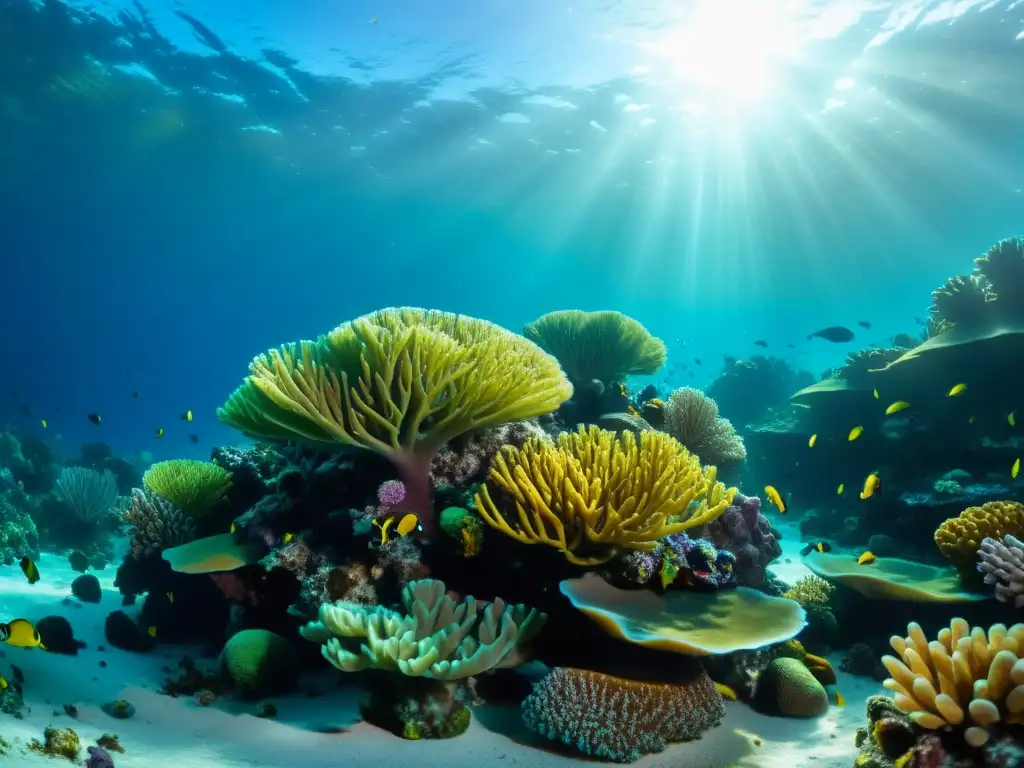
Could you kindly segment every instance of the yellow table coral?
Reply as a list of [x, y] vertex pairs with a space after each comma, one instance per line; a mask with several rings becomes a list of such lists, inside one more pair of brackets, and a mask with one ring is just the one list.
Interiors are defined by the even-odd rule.
[[979, 507], [973, 506], [966, 509], [957, 517], [948, 519], [941, 524], [934, 534], [934, 539], [939, 549], [967, 579], [977, 579], [978, 552], [981, 541], [987, 537], [998, 540], [1007, 534], [1019, 537], [1024, 536], [1024, 504], [1011, 501], [991, 501]]
[[889, 642], [900, 658], [889, 655], [883, 656], [882, 661], [891, 676], [883, 682], [884, 687], [893, 692], [895, 705], [921, 727], [934, 730], [950, 726], [962, 728], [965, 741], [974, 748], [985, 744], [990, 736], [989, 729], [999, 723], [1024, 724], [1024, 624], [1017, 624], [1009, 628], [1001, 624], [992, 625], [987, 633], [980, 627], [970, 628], [965, 620], [957, 618], [938, 633], [938, 639], [929, 643], [918, 623], [909, 624], [907, 638], [893, 636]]
[[716, 481], [716, 468], [702, 469], [699, 460], [668, 434], [645, 430], [638, 439], [630, 432], [617, 435], [593, 426], [559, 434], [557, 444], [534, 438], [519, 447], [505, 446], [495, 459], [486, 483], [475, 496], [476, 508], [486, 523], [525, 544], [539, 543], [558, 548], [573, 564], [588, 565], [606, 562], [620, 549], [653, 550], [660, 538], [702, 525], [718, 517], [730, 504], [737, 490]]

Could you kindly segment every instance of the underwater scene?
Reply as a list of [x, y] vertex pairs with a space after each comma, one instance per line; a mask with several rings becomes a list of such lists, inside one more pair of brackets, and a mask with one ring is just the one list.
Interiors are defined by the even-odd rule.
[[1024, 4], [1016, 0], [345, 0], [0, 0], [0, 766], [110, 768], [550, 768], [620, 764], [661, 768], [1024, 768]]

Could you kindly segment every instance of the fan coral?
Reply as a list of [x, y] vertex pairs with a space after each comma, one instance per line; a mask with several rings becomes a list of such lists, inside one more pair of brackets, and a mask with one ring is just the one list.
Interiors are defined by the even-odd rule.
[[1024, 606], [1024, 543], [1008, 533], [1001, 542], [991, 538], [984, 538], [979, 547], [978, 555], [981, 561], [977, 566], [979, 571], [984, 574], [984, 583], [995, 585], [995, 594], [998, 600], [1011, 604], [1018, 609]]
[[949, 726], [962, 728], [965, 741], [975, 748], [989, 741], [991, 728], [1000, 723], [1024, 723], [1024, 666], [1018, 662], [1019, 654], [1024, 653], [1024, 623], [1008, 628], [1000, 624], [993, 625], [986, 633], [981, 627], [970, 628], [966, 621], [956, 617], [948, 627], [939, 631], [937, 641], [928, 642], [919, 624], [909, 623], [907, 638], [893, 636], [889, 642], [900, 658], [884, 655], [882, 661], [891, 676], [882, 685], [893, 693], [895, 706], [922, 728], [935, 730]]
[[695, 680], [684, 683], [639, 682], [583, 669], [557, 668], [544, 678], [522, 704], [523, 720], [529, 728], [552, 740], [564, 743], [587, 755], [617, 762], [633, 762], [645, 754], [663, 751], [668, 743], [695, 739], [720, 722], [725, 712], [721, 697], [711, 679], [702, 670]]
[[[671, 437], [661, 432], [643, 432], [638, 443], [632, 433], [616, 434], [593, 427], [580, 427], [576, 432], [559, 434], [557, 445], [533, 438], [520, 448], [506, 447], [498, 454], [487, 481], [475, 496], [476, 508], [486, 523], [524, 544], [542, 543], [559, 549], [575, 565], [591, 565], [609, 561], [619, 549], [652, 550], [661, 538], [704, 524], [720, 515], [736, 493], [716, 481], [715, 467], [702, 471], [698, 459]], [[515, 509], [515, 528], [507, 521], [501, 509]]]
[[154, 464], [143, 474], [143, 483], [148, 490], [171, 502], [174, 507], [189, 516], [196, 517], [203, 515], [224, 500], [232, 484], [231, 473], [215, 463], [188, 459], [173, 459]]
[[1024, 504], [1011, 501], [992, 501], [979, 506], [968, 507], [958, 517], [945, 520], [934, 533], [934, 540], [939, 549], [951, 562], [967, 582], [977, 575], [977, 564], [979, 545], [984, 538], [1001, 539], [1007, 534], [1024, 537]]
[[100, 522], [109, 516], [117, 499], [117, 483], [114, 474], [108, 470], [100, 473], [90, 469], [79, 467], [64, 467], [56, 481], [55, 486], [57, 494], [81, 521], [88, 522]]
[[135, 559], [141, 559], [151, 554], [192, 541], [196, 534], [194, 520], [173, 507], [170, 502], [154, 494], [148, 494], [140, 489], [132, 489], [131, 503], [124, 515], [124, 522], [132, 526], [131, 547], [132, 554]]
[[732, 503], [719, 517], [708, 524], [704, 535], [712, 541], [716, 548], [732, 552], [736, 557], [736, 570], [738, 581], [742, 586], [759, 587], [764, 584], [767, 566], [783, 553], [769, 522], [760, 512], [760, 499], [736, 493]]
[[392, 460], [406, 487], [408, 510], [419, 514], [427, 536], [433, 532], [434, 520], [430, 512], [429, 466], [441, 445], [471, 430], [529, 418], [553, 411], [572, 396], [572, 387], [555, 359], [530, 341], [486, 321], [445, 312], [408, 308], [387, 308], [343, 324], [316, 341], [291, 344], [256, 357], [250, 365], [250, 375], [218, 411], [220, 420], [253, 436], [276, 440], [290, 440], [337, 449], [342, 446], [372, 450]]
[[670, 395], [664, 409], [665, 430], [694, 454], [705, 464], [719, 464], [743, 461], [747, 454], [742, 440], [729, 420], [720, 418], [716, 402], [695, 388], [685, 387], [676, 390]]
[[579, 310], [564, 310], [546, 314], [526, 326], [522, 334], [556, 357], [570, 379], [577, 384], [596, 381], [606, 384], [623, 381], [629, 374], [653, 374], [665, 363], [666, 348], [663, 342], [649, 333], [639, 322], [621, 313], [612, 311], [586, 312]]

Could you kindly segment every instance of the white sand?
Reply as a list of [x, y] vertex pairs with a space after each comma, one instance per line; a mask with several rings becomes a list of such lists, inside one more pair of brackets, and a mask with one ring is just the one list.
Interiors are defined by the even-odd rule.
[[[311, 699], [300, 694], [272, 699], [280, 715], [271, 721], [252, 716], [254, 705], [222, 702], [208, 708], [198, 707], [191, 698], [170, 698], [155, 691], [165, 676], [161, 666], [174, 666], [186, 652], [204, 666], [197, 648], [163, 645], [150, 654], [132, 654], [111, 648], [99, 653], [95, 647], [106, 644], [102, 630], [106, 614], [120, 607], [120, 597], [112, 587], [113, 569], [98, 573], [105, 591], [100, 605], [62, 605], [76, 576], [63, 557], [44, 555], [39, 563], [42, 581], [29, 586], [17, 567], [0, 571], [0, 620], [65, 615], [88, 648], [73, 657], [1, 645], [0, 671], [8, 672], [8, 662], [18, 665], [25, 674], [25, 699], [32, 711], [21, 721], [0, 714], [0, 734], [15, 746], [3, 763], [21, 766], [59, 766], [61, 762], [28, 751], [25, 746], [48, 726], [73, 727], [88, 745], [103, 733], [117, 733], [127, 753], [112, 755], [118, 768], [239, 768], [254, 766], [301, 768], [360, 766], [387, 768], [514, 768], [553, 768], [588, 762], [574, 753], [559, 753], [522, 727], [515, 708], [477, 708], [470, 731], [451, 741], [404, 741], [358, 720], [356, 689], [332, 687], [326, 696]], [[845, 708], [832, 707], [826, 715], [814, 721], [761, 717], [742, 704], [729, 702], [724, 723], [696, 743], [675, 746], [635, 763], [646, 768], [723, 768], [727, 766], [782, 768], [811, 765], [823, 768], [848, 768], [854, 764], [853, 732], [864, 720], [864, 699], [882, 689], [873, 682], [839, 673], [839, 687], [848, 702]], [[101, 703], [119, 698], [128, 699], [137, 710], [130, 720], [115, 720], [100, 710]], [[794, 562], [779, 568], [787, 582], [801, 576], [796, 535], [786, 541], [786, 555]], [[63, 714], [63, 704], [75, 704], [79, 713], [77, 721]]]

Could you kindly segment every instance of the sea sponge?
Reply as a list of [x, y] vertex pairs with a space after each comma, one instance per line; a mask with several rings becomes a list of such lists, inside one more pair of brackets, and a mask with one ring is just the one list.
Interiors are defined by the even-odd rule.
[[143, 483], [148, 490], [171, 502], [173, 506], [191, 517], [198, 517], [206, 513], [224, 500], [231, 486], [231, 473], [217, 464], [210, 462], [187, 459], [173, 459], [153, 464], [143, 475]]
[[720, 418], [717, 403], [699, 390], [689, 387], [683, 387], [672, 392], [664, 407], [664, 429], [680, 442], [704, 464], [719, 464], [739, 462], [745, 460], [746, 452], [743, 441], [729, 420]]
[[1024, 504], [1012, 501], [992, 501], [979, 506], [968, 507], [958, 517], [945, 520], [934, 533], [934, 540], [940, 550], [966, 579], [977, 578], [978, 551], [982, 540], [987, 537], [997, 540], [1008, 534], [1019, 537], [1024, 536]]
[[991, 727], [999, 723], [1024, 724], [1024, 650], [1024, 624], [1017, 624], [1009, 628], [1001, 624], [992, 625], [987, 633], [981, 627], [970, 628], [965, 620], [955, 617], [948, 628], [940, 630], [937, 641], [928, 642], [920, 625], [910, 622], [906, 638], [893, 636], [889, 642], [900, 658], [888, 655], [882, 657], [882, 662], [891, 676], [882, 685], [892, 692], [895, 706], [923, 728], [933, 730], [949, 726], [962, 729], [965, 742], [977, 748], [989, 740]]
[[697, 739], [726, 715], [721, 696], [711, 680], [702, 669], [694, 681], [683, 683], [640, 682], [582, 669], [556, 668], [540, 681], [522, 704], [522, 718], [529, 728], [552, 740], [561, 742], [589, 756], [617, 762], [633, 762], [645, 754], [662, 751], [668, 743]]
[[299, 668], [298, 657], [295, 649], [286, 639], [270, 631], [261, 629], [248, 629], [234, 634], [228, 641], [221, 654], [220, 660], [222, 668], [234, 684], [237, 693], [244, 698], [255, 698], [285, 692], [295, 684]]
[[153, 494], [147, 494], [143, 489], [133, 489], [130, 504], [123, 517], [124, 522], [132, 527], [131, 542], [132, 556], [136, 559], [142, 559], [153, 553], [190, 542], [195, 538], [196, 532], [195, 521], [178, 510], [167, 500]]
[[438, 680], [458, 680], [519, 661], [513, 651], [537, 635], [547, 615], [521, 605], [507, 605], [500, 599], [483, 604], [483, 612], [478, 617], [478, 602], [469, 596], [459, 605], [446, 595], [444, 582], [427, 579], [412, 582], [403, 590], [402, 599], [405, 615], [383, 608], [343, 602], [321, 605], [318, 621], [307, 624], [300, 632], [307, 640], [323, 643], [322, 654], [337, 669], [347, 672], [375, 669], [397, 671], [412, 677], [426, 677]]
[[766, 714], [790, 717], [815, 717], [825, 713], [828, 709], [829, 704], [827, 692], [804, 663], [798, 659], [785, 657], [774, 660], [760, 675], [751, 703], [754, 708]]
[[439, 446], [470, 430], [531, 418], [554, 410], [572, 396], [572, 388], [556, 359], [528, 340], [487, 321], [445, 312], [410, 308], [387, 308], [345, 323], [319, 339], [287, 345], [256, 357], [250, 365], [250, 375], [218, 411], [219, 420], [257, 438], [297, 441], [335, 449], [345, 446], [370, 450], [386, 456], [396, 466], [405, 485], [407, 509], [420, 515], [427, 536], [433, 533], [434, 521], [430, 508], [429, 468]]
[[[661, 538], [712, 521], [726, 509], [737, 491], [717, 482], [714, 466], [702, 471], [699, 460], [669, 435], [659, 432], [643, 432], [639, 441], [629, 431], [617, 437], [613, 432], [581, 426], [577, 431], [559, 434], [557, 444], [533, 438], [518, 448], [506, 446], [495, 459], [486, 483], [474, 497], [478, 512], [487, 524], [525, 544], [542, 543], [559, 549], [575, 565], [592, 565], [608, 561], [621, 549], [652, 550]], [[511, 525], [504, 514], [514, 510], [515, 516]]]
[[655, 373], [666, 361], [666, 348], [663, 342], [649, 333], [645, 327], [637, 321], [621, 313], [613, 311], [586, 312], [579, 310], [565, 310], [545, 314], [525, 327], [523, 334], [546, 351], [555, 356], [572, 381], [577, 383], [597, 381], [606, 384], [623, 381], [628, 375]]

